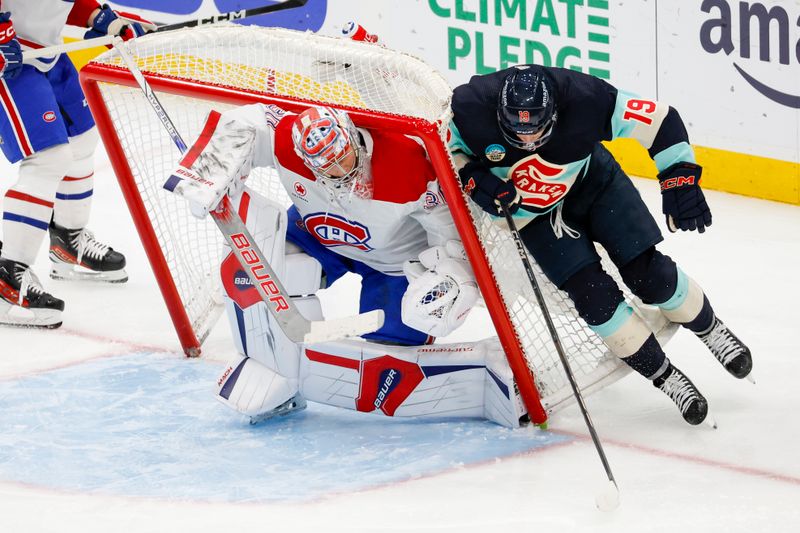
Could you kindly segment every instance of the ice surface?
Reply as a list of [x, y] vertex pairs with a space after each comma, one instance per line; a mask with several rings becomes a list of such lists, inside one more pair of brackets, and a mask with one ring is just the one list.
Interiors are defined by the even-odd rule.
[[[512, 433], [487, 423], [392, 421], [319, 407], [252, 429], [210, 398], [211, 382], [220, 362], [233, 353], [226, 326], [222, 321], [204, 346], [204, 361], [182, 360], [176, 338], [107, 161], [99, 156], [92, 227], [98, 236], [128, 255], [131, 282], [118, 286], [96, 286], [47, 280], [44, 250], [35, 268], [49, 290], [67, 302], [63, 328], [52, 331], [0, 329], [0, 532], [15, 532], [312, 531], [385, 532], [412, 531], [458, 532], [535, 531], [562, 532], [794, 532], [800, 528], [800, 431], [797, 345], [800, 250], [800, 208], [708, 191], [715, 222], [706, 234], [669, 234], [661, 248], [704, 287], [719, 315], [753, 351], [756, 386], [731, 378], [690, 333], [678, 332], [666, 351], [707, 397], [720, 429], [686, 426], [669, 400], [634, 374], [588, 399], [588, 405], [621, 489], [621, 508], [610, 515], [595, 510], [594, 495], [605, 486], [605, 475], [577, 410], [572, 407], [551, 419], [551, 434]], [[347, 289], [324, 296], [323, 305], [341, 316], [353, 313]], [[660, 199], [655, 181], [635, 180], [653, 213], [660, 213]], [[1, 163], [0, 189], [12, 184], [17, 169]]]

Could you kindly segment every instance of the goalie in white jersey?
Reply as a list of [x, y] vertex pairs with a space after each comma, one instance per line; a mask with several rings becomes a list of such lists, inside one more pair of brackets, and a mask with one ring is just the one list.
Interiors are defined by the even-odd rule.
[[[273, 105], [256, 104], [209, 115], [205, 127], [170, 179], [173, 183], [189, 175], [191, 186], [177, 192], [189, 198], [194, 214], [201, 217], [216, 206], [223, 194], [230, 194], [244, 222], [302, 313], [310, 320], [323, 319], [316, 291], [350, 272], [361, 275], [360, 312], [382, 309], [386, 316], [383, 327], [359, 340], [345, 340], [308, 345], [294, 344], [282, 333], [232, 253], [223, 261], [221, 272], [234, 339], [240, 355], [231, 361], [217, 382], [217, 399], [256, 421], [304, 407], [306, 399], [346, 408], [397, 416], [483, 417], [514, 428], [526, 419], [526, 412], [497, 338], [475, 343], [432, 345], [433, 337], [447, 335], [461, 325], [480, 294], [426, 152], [417, 140], [390, 131], [357, 129], [346, 113], [331, 108], [312, 107], [297, 115]], [[254, 167], [273, 167], [294, 204], [288, 210], [242, 185]]]
[[79, 84], [77, 70], [65, 54], [22, 62], [22, 49], [37, 49], [62, 43], [61, 32], [65, 24], [88, 28], [86, 39], [108, 34], [130, 36], [154, 29], [154, 25], [134, 15], [118, 13], [92, 0], [1, 0], [0, 6], [0, 148], [10, 163], [20, 162], [17, 180], [6, 192], [3, 200], [2, 239], [0, 254], [0, 324], [54, 328], [60, 326], [64, 302], [45, 291], [31, 269], [45, 235], [50, 235], [51, 278], [60, 279], [87, 279], [112, 282], [126, 282], [125, 257], [94, 238], [86, 228], [93, 194], [94, 168], [93, 155], [99, 137]]

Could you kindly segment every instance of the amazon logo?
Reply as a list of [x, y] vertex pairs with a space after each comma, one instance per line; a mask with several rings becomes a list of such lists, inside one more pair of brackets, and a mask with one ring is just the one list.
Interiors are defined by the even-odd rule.
[[[738, 49], [738, 56], [743, 60], [751, 59], [755, 50], [758, 61], [772, 63], [775, 58], [780, 65], [789, 65], [794, 63], [800, 68], [800, 40], [798, 36], [800, 25], [800, 13], [791, 13], [788, 6], [766, 6], [762, 3], [750, 3], [743, 1], [737, 3], [726, 0], [703, 0], [700, 10], [713, 16], [703, 23], [700, 30], [700, 40], [703, 48], [707, 53], [715, 54], [721, 51], [729, 56]], [[732, 65], [748, 84], [765, 97], [788, 108], [800, 109], [800, 76], [793, 76], [795, 82], [789, 87], [779, 87], [767, 80], [759, 79], [746, 69], [746, 62], [734, 60]], [[738, 29], [738, 35], [734, 35], [734, 21]]]

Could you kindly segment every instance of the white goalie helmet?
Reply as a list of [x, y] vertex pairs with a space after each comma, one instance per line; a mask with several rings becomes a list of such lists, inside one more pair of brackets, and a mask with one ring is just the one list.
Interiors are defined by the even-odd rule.
[[295, 151], [304, 163], [329, 190], [333, 196], [340, 199], [353, 193], [364, 198], [369, 196], [370, 188], [364, 171], [365, 165], [365, 158], [360, 142], [360, 135], [350, 117], [343, 111], [327, 107], [312, 107], [299, 114], [294, 121], [292, 127], [292, 137]]

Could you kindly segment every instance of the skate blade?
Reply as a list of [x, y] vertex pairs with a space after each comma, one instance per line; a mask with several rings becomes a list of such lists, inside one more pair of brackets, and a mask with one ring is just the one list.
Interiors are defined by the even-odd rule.
[[94, 271], [78, 265], [62, 263], [53, 263], [51, 266], [50, 277], [55, 280], [70, 281], [86, 281], [108, 283], [125, 283], [128, 279], [127, 272], [123, 269], [115, 271]]
[[48, 309], [28, 309], [0, 300], [0, 325], [5, 326], [27, 328], [56, 329], [62, 325], [61, 311]]
[[290, 399], [284, 403], [273, 409], [264, 413], [250, 417], [250, 425], [255, 425], [270, 419], [286, 415], [292, 412], [303, 410], [308, 406], [305, 399], [298, 395]]

